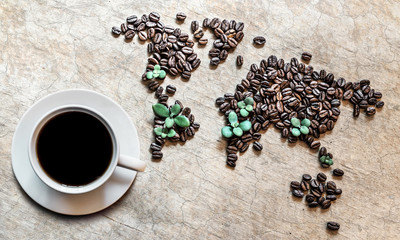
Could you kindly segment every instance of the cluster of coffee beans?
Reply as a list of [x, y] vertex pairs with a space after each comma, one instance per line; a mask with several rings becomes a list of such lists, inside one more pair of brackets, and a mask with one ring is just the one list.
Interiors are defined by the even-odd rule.
[[196, 21], [191, 22], [191, 28], [193, 32], [195, 38], [200, 42], [198, 43], [204, 45], [208, 43], [207, 39], [203, 38], [204, 32], [202, 31], [208, 28], [212, 30], [216, 38], [216, 39], [213, 43], [213, 48], [209, 51], [210, 61], [210, 65], [217, 66], [222, 61], [226, 60], [229, 52], [236, 48], [240, 41], [243, 39], [244, 35], [243, 31], [244, 27], [244, 22], [236, 22], [235, 20], [231, 20], [215, 18], [211, 19], [205, 18], [202, 24], [203, 28], [200, 28], [200, 24]]
[[[337, 187], [335, 182], [331, 181], [327, 181], [327, 176], [323, 173], [318, 173], [317, 178], [313, 179], [309, 174], [304, 174], [302, 178], [301, 182], [296, 181], [292, 181], [290, 184], [291, 189], [294, 196], [299, 198], [303, 198], [306, 192], [305, 199], [311, 209], [312, 208], [319, 206], [323, 209], [328, 209], [331, 205], [331, 203], [337, 199], [337, 196], [342, 194], [342, 190]], [[337, 171], [343, 171], [339, 169]]]
[[333, 163], [333, 154], [326, 151], [328, 150], [324, 147], [321, 147], [318, 154], [318, 158], [320, 162], [321, 166], [321, 167], [325, 168], [329, 168]]
[[[187, 127], [181, 127], [174, 125], [172, 129], [175, 131], [175, 135], [171, 137], [164, 138], [160, 136], [155, 136], [155, 142], [151, 143], [150, 148], [152, 152], [152, 159], [161, 159], [163, 156], [162, 149], [164, 145], [166, 140], [169, 139], [173, 142], [185, 142], [189, 139], [194, 136], [196, 131], [200, 128], [200, 124], [195, 121], [195, 116], [191, 113], [191, 109], [182, 105], [181, 101], [176, 100], [174, 105], [176, 104], [180, 105], [180, 112], [176, 115], [181, 115], [186, 116], [189, 120], [191, 124]], [[154, 128], [159, 128], [157, 127], [164, 128], [165, 124], [166, 117], [155, 116], [154, 121]], [[168, 99], [168, 95], [162, 94], [163, 96], [160, 95], [158, 98], [158, 102], [168, 107], [167, 103]], [[172, 106], [169, 106], [170, 110]]]
[[[219, 110], [227, 116], [231, 111], [240, 112], [237, 103], [248, 97], [252, 97], [256, 104], [254, 110], [245, 118], [239, 116], [240, 121], [247, 119], [252, 122], [252, 129], [240, 137], [229, 138], [227, 150], [228, 154], [227, 164], [234, 167], [236, 158], [232, 155], [248, 150], [248, 145], [251, 141], [260, 139], [260, 130], [266, 130], [272, 124], [281, 131], [281, 136], [288, 139], [291, 144], [301, 140], [308, 144], [311, 149], [319, 149], [321, 145], [317, 139], [323, 134], [333, 129], [340, 114], [339, 108], [342, 99], [348, 99], [355, 104], [355, 111], [359, 110], [361, 105], [367, 109], [367, 116], [376, 112], [370, 107], [365, 104], [375, 103], [377, 108], [383, 106], [383, 101], [376, 101], [383, 95], [379, 92], [371, 89], [369, 80], [363, 80], [356, 82], [347, 81], [343, 78], [335, 79], [334, 75], [323, 70], [317, 71], [310, 65], [299, 62], [297, 58], [293, 58], [288, 62], [271, 55], [267, 60], [263, 59], [259, 65], [252, 64], [246, 78], [237, 84], [235, 93], [228, 93], [216, 100]], [[291, 123], [291, 118], [306, 119], [310, 120], [309, 133], [296, 136], [292, 134], [293, 127]], [[307, 59], [311, 59], [311, 54], [302, 54]]]
[[162, 79], [158, 78], [150, 79], [146, 78], [146, 74], [149, 71], [153, 71], [155, 65], [160, 65], [161, 69], [173, 76], [179, 75], [184, 79], [190, 79], [192, 71], [200, 65], [201, 61], [197, 56], [193, 49], [194, 44], [193, 40], [189, 39], [189, 35], [181, 31], [181, 29], [168, 25], [164, 25], [160, 20], [160, 14], [153, 12], [148, 15], [144, 14], [139, 19], [135, 14], [127, 18], [126, 23], [121, 23], [121, 30], [114, 26], [112, 29], [112, 33], [116, 35], [125, 34], [125, 39], [131, 39], [137, 34], [140, 40], [145, 41], [149, 38], [150, 42], [147, 47], [148, 53], [153, 55], [148, 58], [148, 63], [146, 67], [146, 73], [144, 73], [142, 77], [142, 81], [148, 81], [147, 85], [150, 90], [155, 91], [160, 85]]

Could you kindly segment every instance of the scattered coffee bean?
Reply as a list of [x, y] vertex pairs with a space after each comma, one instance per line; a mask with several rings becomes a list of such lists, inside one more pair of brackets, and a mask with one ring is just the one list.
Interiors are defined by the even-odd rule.
[[184, 21], [186, 18], [187, 17], [185, 13], [181, 12], [178, 12], [176, 15], [176, 19], [180, 21]]
[[309, 184], [309, 183], [303, 180], [304, 181], [302, 181], [300, 186], [301, 190], [306, 191], [308, 191], [310, 189]]
[[243, 64], [243, 57], [240, 55], [238, 55], [236, 61], [236, 65], [238, 66], [242, 66]]
[[301, 56], [302, 59], [307, 62], [311, 60], [312, 56], [312, 54], [308, 52], [303, 52]]
[[227, 161], [226, 164], [231, 167], [234, 168], [236, 167], [236, 163], [233, 161]]
[[312, 180], [312, 179], [311, 175], [307, 174], [303, 174], [302, 178], [303, 180], [308, 182]]
[[328, 200], [325, 200], [322, 202], [321, 207], [323, 209], [328, 209], [331, 205], [331, 201], [327, 199]]
[[318, 206], [318, 202], [315, 201], [310, 203], [307, 205], [311, 208], [314, 208]]
[[327, 178], [327, 176], [323, 173], [318, 173], [317, 178], [318, 181], [321, 182], [325, 182]]
[[301, 190], [298, 190], [296, 189], [292, 191], [292, 194], [296, 197], [301, 198], [305, 195], [304, 194]]
[[299, 190], [300, 188], [300, 183], [297, 181], [292, 181], [290, 185], [292, 189], [296, 189]]
[[310, 203], [315, 201], [315, 196], [311, 194], [307, 194], [306, 196], [306, 200], [309, 204]]
[[166, 92], [170, 94], [174, 94], [176, 91], [176, 87], [173, 85], [167, 85], [166, 90]]
[[331, 230], [336, 231], [340, 229], [340, 224], [336, 222], [330, 221], [327, 223], [327, 228]]
[[202, 45], [206, 45], [208, 43], [208, 39], [202, 38], [201, 37], [198, 41], [199, 44]]
[[163, 157], [163, 153], [160, 151], [153, 151], [152, 154], [152, 158], [155, 159], [161, 159]]
[[260, 151], [264, 148], [263, 147], [259, 142], [255, 141], [254, 143], [253, 141], [253, 147], [256, 151]]
[[333, 170], [333, 175], [336, 176], [343, 176], [344, 175], [344, 171], [338, 168]]
[[253, 38], [253, 43], [257, 45], [261, 45], [265, 44], [266, 40], [265, 38], [261, 36], [256, 36], [258, 37]]
[[336, 189], [336, 185], [335, 182], [331, 181], [328, 181], [327, 184], [327, 189], [331, 189], [335, 190]]
[[112, 33], [115, 35], [119, 36], [121, 34], [121, 30], [118, 28], [114, 26], [113, 28], [112, 26]]

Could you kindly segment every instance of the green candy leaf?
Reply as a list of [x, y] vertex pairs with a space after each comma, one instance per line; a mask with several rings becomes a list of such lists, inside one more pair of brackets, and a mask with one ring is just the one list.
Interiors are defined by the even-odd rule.
[[297, 128], [293, 128], [291, 134], [292, 132], [292, 135], [296, 137], [300, 136], [301, 133], [299, 129]]
[[166, 72], [163, 70], [161, 70], [159, 74], [159, 78], [163, 79], [164, 78], [166, 77]]
[[167, 135], [167, 136], [171, 138], [175, 136], [176, 133], [175, 130], [171, 129], [170, 130]]
[[240, 109], [240, 115], [243, 117], [247, 117], [249, 114], [249, 112], [245, 109]]
[[176, 115], [180, 112], [181, 108], [179, 104], [175, 104], [175, 105], [171, 107], [170, 112], [171, 112], [170, 116], [172, 117]]
[[170, 128], [173, 126], [174, 122], [174, 120], [170, 117], [169, 117], [165, 119], [165, 127]]
[[160, 72], [160, 70], [155, 69], [152, 71], [154, 75], [154, 73], [155, 73], [159, 74]]
[[295, 127], [298, 128], [296, 127], [300, 127], [300, 120], [296, 118], [292, 118], [291, 120], [291, 124]]
[[167, 134], [166, 133], [162, 133], [161, 136], [162, 138], [166, 138]]
[[233, 133], [237, 136], [239, 137], [243, 135], [243, 130], [239, 127], [237, 127], [233, 129]]
[[167, 107], [162, 104], [158, 103], [157, 103], [152, 106], [152, 107], [155, 114], [161, 117], [169, 117], [169, 111]]
[[160, 70], [161, 69], [160, 64], [159, 66], [158, 64], [154, 66], [154, 70]]
[[301, 121], [301, 125], [304, 126], [309, 127], [311, 123], [311, 121], [310, 120], [305, 118], [306, 119], [304, 119]]
[[222, 128], [221, 133], [223, 137], [228, 138], [232, 137], [233, 135], [232, 128], [230, 126], [226, 126]]
[[186, 116], [180, 115], [181, 116], [177, 116], [176, 118], [174, 118], [175, 123], [179, 126], [182, 127], [188, 127], [190, 125], [190, 121], [189, 120]]
[[151, 72], [147, 72], [146, 74], [146, 78], [149, 79], [153, 79], [153, 72], [149, 71]]
[[234, 123], [238, 122], [238, 118], [236, 113], [233, 111], [231, 111], [228, 116], [228, 120], [230, 124], [234, 124]]
[[154, 128], [154, 133], [158, 136], [160, 136], [162, 133], [162, 128], [160, 127], [156, 127], [158, 128]]
[[249, 112], [253, 111], [253, 106], [251, 105], [247, 105], [245, 109]]
[[320, 161], [321, 163], [325, 163], [326, 157], [327, 156], [321, 156]]
[[300, 128], [300, 132], [305, 135], [306, 135], [310, 132], [309, 131], [308, 127], [304, 126], [301, 126]]
[[331, 165], [333, 165], [333, 160], [331, 160], [333, 159], [329, 160], [328, 164]]
[[155, 78], [159, 77], [159, 73], [157, 73], [153, 72], [153, 77]]
[[253, 105], [254, 103], [254, 102], [253, 98], [249, 97], [248, 97], [243, 101], [248, 105]]
[[240, 128], [245, 132], [250, 130], [252, 126], [251, 122], [248, 120], [244, 120], [246, 121], [241, 122], [239, 125]]
[[234, 127], [234, 128], [239, 126], [239, 122], [236, 122], [230, 125], [233, 127]]
[[246, 106], [246, 104], [242, 101], [241, 101], [237, 103], [237, 106], [241, 109], [245, 108]]

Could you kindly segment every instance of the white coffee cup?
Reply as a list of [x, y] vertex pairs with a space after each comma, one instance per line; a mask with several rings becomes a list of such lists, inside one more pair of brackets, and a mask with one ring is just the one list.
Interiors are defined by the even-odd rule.
[[[66, 106], [59, 107], [50, 111], [46, 114], [36, 124], [29, 140], [28, 152], [32, 168], [38, 177], [48, 186], [58, 191], [69, 194], [80, 194], [88, 192], [100, 187], [103, 184], [110, 178], [117, 166], [118, 166], [138, 171], [144, 171], [146, 167], [146, 163], [143, 161], [133, 157], [120, 154], [120, 147], [117, 134], [112, 130], [115, 129], [110, 121], [109, 121], [102, 115], [93, 109], [86, 106], [76, 105], [64, 105]], [[76, 112], [76, 111], [88, 114], [96, 118], [107, 128], [112, 140], [112, 147], [113, 149], [111, 161], [103, 175], [88, 184], [79, 186], [71, 186], [62, 184], [52, 179], [44, 170], [41, 166], [36, 149], [37, 141], [40, 131], [50, 119], [60, 114], [68, 112]]]

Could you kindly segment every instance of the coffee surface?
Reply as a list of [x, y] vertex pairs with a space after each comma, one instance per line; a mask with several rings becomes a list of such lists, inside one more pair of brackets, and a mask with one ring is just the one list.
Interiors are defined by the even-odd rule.
[[44, 125], [39, 134], [36, 145], [38, 158], [42, 168], [46, 172], [49, 177], [62, 184], [72, 186], [79, 186], [88, 184], [92, 182], [103, 175], [111, 162], [113, 151], [113, 145], [111, 136], [104, 124], [95, 117], [89, 114], [77, 111], [73, 111], [60, 114], [52, 118]]

